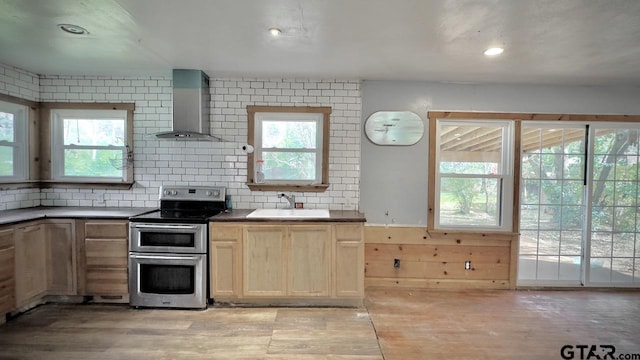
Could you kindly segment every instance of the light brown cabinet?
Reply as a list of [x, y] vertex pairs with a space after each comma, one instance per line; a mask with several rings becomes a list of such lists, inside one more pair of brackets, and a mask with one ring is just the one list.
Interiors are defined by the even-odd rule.
[[34, 223], [26, 223], [16, 226], [14, 235], [15, 257], [15, 286], [16, 308], [19, 308], [41, 297], [46, 293], [47, 287], [47, 273], [46, 238], [43, 224], [38, 222]]
[[4, 227], [0, 229], [0, 324], [5, 319], [4, 314], [9, 312], [15, 309], [15, 258], [14, 235], [14, 227]]
[[243, 296], [248, 297], [328, 297], [330, 293], [331, 239], [330, 225], [288, 225], [276, 226], [261, 225], [244, 227], [243, 260], [244, 281]]
[[262, 304], [355, 305], [360, 305], [364, 294], [364, 262], [363, 227], [361, 223], [338, 224], [334, 223], [280, 223], [258, 224], [247, 222], [213, 222], [210, 226], [210, 267], [211, 295], [215, 301]]
[[210, 293], [213, 298], [222, 297], [231, 298], [240, 296], [241, 253], [242, 233], [242, 227], [235, 225], [216, 225], [215, 228], [211, 225], [210, 234]]
[[100, 301], [128, 301], [128, 220], [104, 220], [42, 219], [0, 227], [0, 317], [5, 314], [34, 304], [46, 295], [68, 296], [81, 295], [91, 295], [104, 296]]
[[77, 295], [76, 243], [74, 220], [70, 219], [62, 220], [47, 220], [43, 222], [44, 230], [44, 234], [46, 241], [47, 269], [47, 293], [50, 295]]
[[286, 238], [286, 228], [283, 226], [264, 226], [248, 226], [244, 228], [243, 247], [243, 296], [248, 297], [256, 296], [261, 297], [282, 297], [286, 295], [285, 260], [287, 258], [285, 244]]
[[335, 250], [335, 288], [336, 296], [341, 297], [364, 297], [364, 237], [362, 224], [344, 224], [334, 226]]
[[288, 264], [286, 277], [288, 281], [287, 291], [287, 295], [295, 297], [329, 297], [330, 293], [331, 263], [331, 227], [328, 225], [298, 225], [288, 227], [289, 246], [287, 264]]
[[128, 296], [128, 220], [85, 220], [76, 222], [76, 230], [78, 235], [79, 273], [78, 280], [80, 293], [84, 295]]

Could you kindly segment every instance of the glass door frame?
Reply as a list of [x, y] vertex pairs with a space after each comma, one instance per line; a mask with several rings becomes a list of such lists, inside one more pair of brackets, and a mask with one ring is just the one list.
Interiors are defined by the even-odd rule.
[[[584, 286], [584, 258], [586, 245], [585, 243], [586, 217], [587, 210], [586, 195], [588, 190], [588, 186], [583, 186], [582, 197], [582, 226], [581, 230], [582, 234], [580, 244], [580, 274], [576, 280], [534, 280], [530, 279], [520, 280], [520, 265], [521, 243], [519, 240], [516, 262], [518, 260], [518, 269], [516, 282], [518, 287], [538, 286], [547, 287], [580, 287]], [[588, 138], [588, 123], [575, 121], [560, 122], [556, 121], [527, 121], [522, 123], [521, 127], [522, 129], [521, 133], [524, 134], [524, 130], [528, 128], [543, 129], [585, 129], [584, 141], [586, 142]], [[522, 162], [524, 151], [521, 150], [518, 160], [520, 164], [520, 187], [518, 196], [520, 197], [520, 208], [513, 211], [519, 211], [518, 222], [519, 233], [522, 234], [521, 226], [523, 219], [522, 212], [523, 204], [522, 195], [525, 188], [525, 183], [522, 170]], [[582, 179], [569, 179], [585, 182], [584, 176], [588, 153], [588, 144], [585, 144], [582, 155], [586, 158], [583, 162], [583, 174]], [[559, 243], [558, 258], [562, 257], [560, 245]], [[538, 267], [538, 260], [536, 260], [536, 274]], [[521, 147], [523, 147], [523, 140], [521, 134]], [[562, 224], [557, 231], [562, 232]], [[566, 156], [563, 149], [562, 156]], [[562, 263], [559, 259], [558, 266]], [[563, 146], [566, 145], [563, 138]], [[562, 203], [558, 206], [562, 209]]]
[[[640, 258], [634, 252], [634, 277], [631, 282], [596, 282], [591, 279], [591, 263], [593, 259], [591, 255], [593, 214], [592, 215], [593, 201], [593, 192], [595, 184], [594, 179], [594, 162], [597, 154], [595, 154], [595, 138], [597, 129], [634, 129], [640, 131], [640, 123], [634, 122], [591, 122], [588, 136], [587, 163], [587, 203], [585, 218], [585, 238], [583, 268], [583, 283], [585, 287], [598, 288], [606, 287], [609, 288], [636, 288], [640, 287], [640, 281], [633, 281], [640, 278], [640, 276], [635, 276], [636, 274], [640, 275]], [[640, 216], [636, 213], [636, 222], [635, 243], [640, 242], [640, 237], [637, 231], [640, 220]], [[640, 206], [640, 201], [636, 201], [636, 207]], [[635, 181], [640, 183], [640, 177]], [[613, 253], [609, 259], [614, 258]], [[614, 230], [610, 231], [615, 234]], [[640, 154], [638, 156], [640, 160]], [[640, 174], [635, 175], [640, 176]]]

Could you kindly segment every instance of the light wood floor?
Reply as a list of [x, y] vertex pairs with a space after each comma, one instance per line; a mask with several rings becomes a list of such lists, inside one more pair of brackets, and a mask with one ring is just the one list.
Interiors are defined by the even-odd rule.
[[292, 359], [308, 360], [323, 359], [367, 360], [372, 359], [400, 360], [425, 359], [560, 359], [560, 348], [567, 344], [613, 344], [618, 353], [640, 354], [640, 292], [548, 291], [435, 291], [396, 289], [374, 289], [367, 292], [366, 308], [355, 309], [317, 308], [214, 308], [203, 311], [133, 309], [118, 305], [43, 305], [0, 326], [0, 359]]
[[[376, 329], [382, 351], [386, 360], [421, 359], [537, 359], [562, 359], [560, 352], [563, 345], [614, 345], [618, 354], [640, 354], [640, 292], [581, 291], [452, 291], [398, 290], [370, 290], [367, 295], [367, 307]], [[580, 352], [576, 348], [575, 359], [580, 359]], [[596, 354], [604, 355], [598, 347]], [[584, 359], [588, 358], [588, 349], [584, 354]]]
[[122, 305], [43, 305], [8, 322], [0, 330], [0, 359], [212, 359], [352, 359], [365, 360], [382, 358], [372, 325], [366, 309], [302, 308], [212, 308], [202, 311], [141, 309], [137, 310]]

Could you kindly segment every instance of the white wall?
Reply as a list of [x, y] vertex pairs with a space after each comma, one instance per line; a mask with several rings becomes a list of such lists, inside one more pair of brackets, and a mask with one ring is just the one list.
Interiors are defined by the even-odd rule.
[[[416, 112], [423, 119], [426, 131], [428, 127], [427, 110], [552, 113], [617, 114], [640, 114], [640, 87], [593, 87], [514, 85], [471, 85], [425, 82], [363, 81], [362, 86], [362, 104], [363, 122], [374, 112], [384, 110], [410, 110]], [[364, 212], [369, 223], [384, 224], [427, 225], [427, 160], [428, 154], [427, 131], [425, 137], [416, 145], [405, 147], [379, 146], [371, 143], [362, 132], [361, 206], [360, 210]]]
[[[158, 207], [158, 190], [161, 185], [202, 185], [225, 186], [232, 197], [235, 208], [250, 208], [284, 206], [274, 192], [251, 192], [246, 185], [246, 157], [239, 148], [247, 142], [246, 105], [332, 106], [329, 170], [331, 187], [324, 193], [294, 193], [297, 201], [304, 202], [307, 208], [355, 209], [359, 203], [360, 126], [361, 110], [360, 85], [358, 81], [242, 78], [236, 79], [211, 79], [211, 133], [224, 138], [228, 142], [191, 142], [158, 140], [150, 134], [171, 129], [171, 115], [172, 99], [171, 78], [151, 77], [49, 76], [39, 77], [39, 100], [65, 102], [134, 102], [134, 179], [136, 183], [131, 190], [41, 189], [40, 202], [43, 206], [85, 206]], [[34, 206], [14, 201], [10, 208]], [[0, 196], [11, 196], [8, 192], [0, 190]]]

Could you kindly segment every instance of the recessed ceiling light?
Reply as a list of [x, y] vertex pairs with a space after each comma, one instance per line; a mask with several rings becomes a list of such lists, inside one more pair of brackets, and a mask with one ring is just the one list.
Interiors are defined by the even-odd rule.
[[84, 28], [80, 26], [71, 24], [58, 24], [58, 28], [63, 31], [70, 34], [77, 35], [85, 35], [90, 33]]
[[278, 28], [270, 28], [268, 31], [272, 36], [277, 37], [281, 35], [282, 31]]
[[502, 54], [504, 51], [504, 49], [500, 47], [493, 47], [489, 48], [484, 51], [484, 55], [489, 56], [494, 56]]

